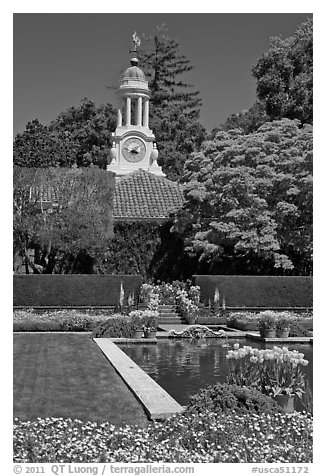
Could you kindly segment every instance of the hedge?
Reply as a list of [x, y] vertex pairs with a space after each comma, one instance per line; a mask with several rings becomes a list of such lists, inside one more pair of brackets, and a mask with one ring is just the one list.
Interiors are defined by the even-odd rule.
[[138, 299], [139, 292], [142, 281], [142, 277], [137, 275], [84, 275], [71, 274], [73, 275], [15, 275], [13, 282], [13, 302], [14, 306], [34, 307], [41, 306], [51, 307], [96, 306], [115, 306], [119, 304], [121, 283], [123, 283], [124, 295], [124, 303], [126, 303], [129, 295], [134, 292], [135, 299]]
[[201, 292], [201, 301], [207, 303], [213, 301], [215, 290], [218, 289], [220, 306], [225, 302], [226, 308], [266, 308], [270, 309], [285, 308], [311, 308], [313, 304], [313, 277], [291, 276], [245, 276], [223, 275], [195, 275], [194, 280], [195, 284], [200, 286]]

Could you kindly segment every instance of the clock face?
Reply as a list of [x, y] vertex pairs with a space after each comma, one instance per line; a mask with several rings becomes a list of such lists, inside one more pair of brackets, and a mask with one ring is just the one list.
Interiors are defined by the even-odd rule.
[[123, 142], [122, 147], [122, 153], [126, 160], [133, 163], [141, 161], [144, 157], [146, 152], [146, 147], [143, 141], [136, 137], [135, 137], [127, 139]]

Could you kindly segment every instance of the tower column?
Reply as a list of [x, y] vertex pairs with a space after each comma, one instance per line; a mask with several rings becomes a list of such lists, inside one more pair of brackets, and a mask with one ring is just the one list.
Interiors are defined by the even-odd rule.
[[144, 127], [148, 128], [149, 126], [149, 99], [147, 98], [145, 99], [144, 108]]
[[118, 110], [117, 120], [117, 124], [118, 126], [122, 126], [122, 116], [121, 107], [119, 107]]
[[137, 112], [137, 125], [140, 126], [142, 125], [142, 97], [140, 96], [138, 97]]
[[128, 97], [126, 99], [126, 124], [127, 126], [131, 124], [131, 99], [132, 98]]

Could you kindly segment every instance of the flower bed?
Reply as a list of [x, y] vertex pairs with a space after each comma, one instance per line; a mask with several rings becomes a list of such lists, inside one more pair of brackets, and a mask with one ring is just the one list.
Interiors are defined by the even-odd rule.
[[184, 463], [242, 462], [259, 463], [312, 463], [312, 417], [305, 413], [281, 414], [250, 414], [240, 415], [234, 412], [222, 416], [209, 412], [197, 413], [174, 416], [165, 422], [151, 423], [145, 428], [126, 426], [117, 428], [108, 423], [84, 422], [77, 420], [54, 418], [39, 419], [33, 422], [14, 421], [14, 462], [18, 463], [63, 462], [80, 463], [103, 462], [122, 462], [126, 463], [149, 462]]
[[13, 317], [13, 330], [16, 331], [90, 331], [102, 323], [106, 322], [114, 317], [114, 315], [106, 313], [90, 312], [82, 312], [74, 310], [64, 310], [40, 313], [35, 313], [29, 310], [25, 310], [21, 311], [15, 311]]
[[229, 312], [227, 318], [226, 318], [228, 326], [234, 328], [244, 331], [257, 331], [259, 328], [259, 322], [264, 320], [264, 326], [273, 322], [273, 328], [275, 329], [279, 327], [288, 325], [290, 329], [289, 335], [294, 337], [309, 336], [309, 331], [313, 329], [313, 319], [311, 313], [299, 313], [284, 311], [269, 311], [262, 311], [258, 313], [245, 311], [239, 312]]

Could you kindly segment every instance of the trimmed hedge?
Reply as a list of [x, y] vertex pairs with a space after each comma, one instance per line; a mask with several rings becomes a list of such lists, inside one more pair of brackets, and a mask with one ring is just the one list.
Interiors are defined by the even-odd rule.
[[224, 299], [226, 308], [266, 308], [270, 309], [283, 308], [311, 308], [313, 305], [313, 277], [291, 276], [249, 276], [205, 275], [195, 275], [194, 280], [195, 284], [200, 286], [201, 290], [201, 301], [207, 303], [209, 300], [213, 302], [215, 290], [218, 288], [221, 307]]
[[115, 306], [119, 304], [121, 282], [122, 280], [124, 291], [124, 302], [126, 305], [128, 296], [133, 293], [137, 301], [142, 281], [142, 277], [137, 275], [82, 275], [72, 274], [70, 275], [14, 275], [13, 288], [13, 302], [14, 306], [36, 307], [39, 306], [56, 307], [90, 306]]

